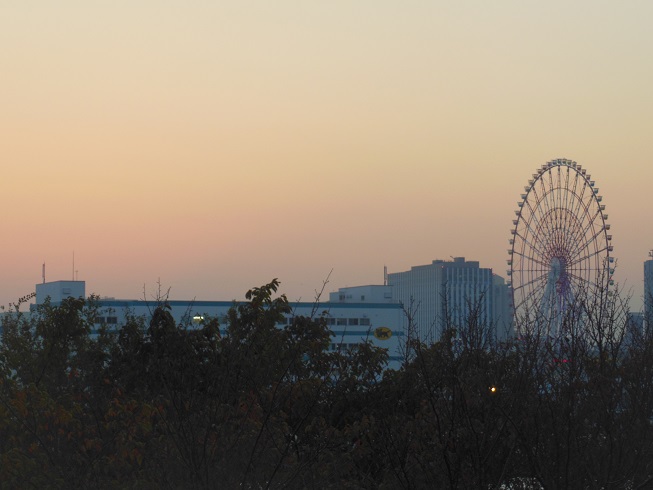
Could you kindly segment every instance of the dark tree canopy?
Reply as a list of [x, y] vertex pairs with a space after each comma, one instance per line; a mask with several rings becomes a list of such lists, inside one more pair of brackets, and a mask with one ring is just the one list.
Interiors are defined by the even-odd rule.
[[247, 292], [247, 302], [234, 305], [223, 324], [208, 318], [196, 329], [177, 324], [164, 302], [147, 319], [131, 318], [116, 332], [92, 330], [98, 314], [94, 298], [65, 300], [59, 307], [46, 303], [30, 316], [15, 312], [4, 317], [0, 345], [0, 488], [479, 488], [649, 488], [653, 482], [653, 335], [648, 330], [634, 329], [622, 320], [615, 302], [587, 305], [584, 314], [567, 320], [565, 339], [552, 340], [532, 335], [500, 344], [485, 342], [484, 326], [475, 321], [450, 327], [438, 342], [426, 346], [411, 338], [405, 365], [397, 371], [387, 369], [387, 352], [366, 342], [351, 350], [331, 351], [333, 336], [322, 317], [296, 317], [281, 329], [278, 320], [291, 312], [287, 299], [278, 293], [277, 280]]

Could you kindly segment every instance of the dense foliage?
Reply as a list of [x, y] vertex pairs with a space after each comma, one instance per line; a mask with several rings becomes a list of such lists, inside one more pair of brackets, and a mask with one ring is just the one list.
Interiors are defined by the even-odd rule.
[[612, 306], [594, 305], [586, 310], [580, 330], [577, 318], [567, 319], [565, 339], [556, 342], [534, 334], [502, 344], [491, 343], [475, 321], [448, 329], [437, 344], [406, 344], [406, 363], [399, 371], [385, 370], [387, 353], [366, 343], [350, 351], [329, 351], [332, 335], [322, 318], [297, 317], [282, 329], [277, 325], [281, 316], [292, 314], [285, 296], [275, 297], [277, 281], [248, 292], [249, 302], [234, 305], [222, 326], [215, 318], [194, 329], [176, 323], [163, 303], [147, 319], [130, 318], [118, 332], [93, 331], [97, 315], [93, 300], [69, 299], [60, 306], [42, 305], [34, 315], [9, 314], [5, 316], [0, 351], [0, 487], [7, 488], [554, 488], [649, 488], [653, 481], [653, 335], [647, 330], [631, 329]]

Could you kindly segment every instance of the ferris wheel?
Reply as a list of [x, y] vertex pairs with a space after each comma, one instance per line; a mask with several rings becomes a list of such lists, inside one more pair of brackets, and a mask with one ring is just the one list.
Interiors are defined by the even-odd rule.
[[513, 306], [518, 328], [520, 320], [526, 317], [545, 323], [550, 335], [558, 335], [564, 317], [579, 299], [591, 297], [604, 291], [612, 284], [613, 262], [610, 229], [599, 189], [586, 170], [575, 162], [563, 158], [545, 163], [530, 179], [521, 196], [511, 232], [508, 266], [513, 298]]

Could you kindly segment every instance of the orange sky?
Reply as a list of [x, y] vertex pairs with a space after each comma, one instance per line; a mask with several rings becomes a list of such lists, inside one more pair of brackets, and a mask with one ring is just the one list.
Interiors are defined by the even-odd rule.
[[617, 279], [635, 294], [634, 308], [640, 308], [643, 263], [653, 245], [651, 218], [653, 79], [651, 1], [548, 1], [391, 2], [387, 1], [330, 2], [32, 1], [4, 1], [0, 7], [0, 142], [3, 184], [4, 266], [0, 274], [0, 305], [33, 291], [45, 260], [48, 280], [71, 278], [73, 250], [80, 279], [87, 280], [87, 293], [133, 298], [154, 294], [158, 278], [174, 299], [240, 299], [248, 288], [278, 277], [290, 299], [310, 300], [332, 269], [328, 291], [343, 286], [381, 282], [384, 263], [392, 273], [439, 258], [467, 256], [505, 276], [509, 232], [520, 192], [536, 168], [550, 159], [566, 156], [590, 170], [607, 205], [618, 264]]

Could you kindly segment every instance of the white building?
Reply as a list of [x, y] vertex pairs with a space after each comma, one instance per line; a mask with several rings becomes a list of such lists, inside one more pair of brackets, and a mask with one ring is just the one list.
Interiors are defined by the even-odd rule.
[[[477, 315], [480, 324], [493, 329], [493, 336], [501, 338], [505, 337], [506, 331], [502, 315], [506, 313], [494, 310], [503, 307], [501, 297], [508, 298], [505, 281], [496, 279], [491, 269], [480, 267], [478, 261], [465, 261], [465, 257], [455, 257], [452, 261], [434, 260], [431, 264], [412, 267], [409, 271], [388, 274], [388, 284], [393, 287], [394, 297], [406, 307], [411, 309], [417, 335], [424, 341], [429, 342], [437, 340], [446, 328], [458, 328], [466, 324], [473, 310]], [[506, 291], [505, 295], [501, 294], [502, 289]]]
[[445, 329], [449, 327], [458, 328], [466, 324], [472, 310], [476, 312], [480, 324], [488, 329], [491, 338], [501, 340], [511, 335], [512, 315], [510, 304], [510, 290], [504, 279], [492, 273], [491, 269], [481, 268], [477, 261], [467, 261], [461, 256], [450, 261], [436, 260], [430, 264], [412, 267], [409, 271], [388, 274], [386, 286], [363, 286], [342, 288], [330, 295], [331, 301], [347, 302], [360, 301], [369, 294], [376, 294], [376, 299], [392, 297], [391, 301], [400, 304], [404, 313], [412, 318], [414, 333], [423, 342], [433, 342], [439, 339]]
[[[390, 363], [389, 368], [398, 369], [401, 363], [404, 344], [405, 318], [398, 303], [382, 302], [371, 302], [375, 298], [379, 298], [373, 286], [372, 293], [360, 294], [356, 302], [342, 303], [324, 303], [316, 307], [314, 302], [301, 302], [291, 303], [292, 312], [279, 324], [280, 328], [294, 316], [319, 316], [323, 314], [333, 334], [331, 350], [347, 348], [359, 343], [369, 340], [376, 346], [388, 349]], [[223, 327], [228, 310], [239, 302], [231, 301], [203, 301], [169, 300], [170, 311], [176, 322], [191, 325], [198, 325], [207, 317], [217, 318]], [[111, 298], [98, 300], [99, 315], [96, 326], [105, 325], [117, 329], [125, 322], [128, 316], [144, 317], [147, 321], [158, 304], [157, 301], [135, 300], [123, 300]], [[68, 297], [85, 297], [85, 281], [56, 281], [49, 283], [37, 284], [36, 289], [36, 305], [42, 304], [48, 296], [52, 304], [56, 305]]]
[[41, 304], [45, 302], [46, 298], [49, 298], [52, 303], [55, 304], [61, 303], [64, 299], [72, 297], [74, 298], [85, 297], [85, 281], [54, 281], [52, 282], [46, 282], [36, 285], [36, 304]]
[[331, 292], [329, 299], [330, 303], [394, 303], [398, 302], [393, 297], [391, 286], [381, 285], [369, 285], [365, 286], [359, 286], [342, 288], [336, 292]]
[[453, 261], [435, 260], [430, 264], [413, 266], [409, 271], [388, 274], [388, 284], [394, 288], [395, 297], [411, 314], [416, 333], [422, 341], [433, 342], [439, 339], [445, 329], [463, 325], [472, 309], [481, 301], [480, 321], [489, 325], [492, 320], [492, 302], [487, 300], [492, 296], [493, 288], [492, 271], [488, 269], [481, 269], [478, 262], [466, 262], [464, 257], [455, 257]]

